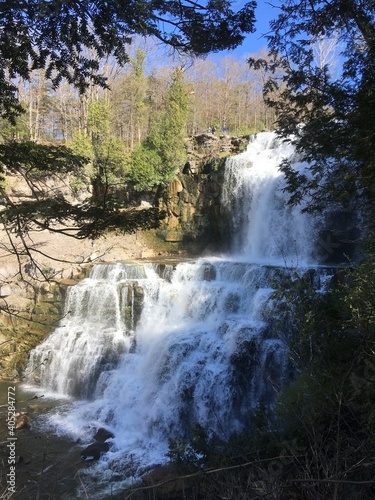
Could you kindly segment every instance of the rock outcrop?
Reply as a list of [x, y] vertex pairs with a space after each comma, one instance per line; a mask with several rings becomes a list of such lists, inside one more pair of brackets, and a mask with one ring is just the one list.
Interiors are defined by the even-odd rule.
[[167, 218], [162, 227], [161, 234], [166, 241], [177, 243], [186, 250], [192, 253], [198, 253], [204, 250], [214, 250], [226, 245], [223, 239], [226, 225], [221, 207], [221, 197], [224, 178], [224, 167], [226, 158], [231, 155], [237, 154], [244, 150], [248, 143], [248, 137], [232, 137], [225, 135], [217, 136], [213, 134], [202, 134], [186, 141], [188, 161], [176, 179], [169, 184], [159, 195], [158, 204], [167, 212]]

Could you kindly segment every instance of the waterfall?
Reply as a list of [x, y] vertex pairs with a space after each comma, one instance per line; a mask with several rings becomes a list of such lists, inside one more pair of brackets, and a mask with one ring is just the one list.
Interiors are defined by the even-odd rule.
[[303, 212], [304, 205], [294, 207], [288, 206], [284, 192], [285, 179], [278, 167], [284, 159], [290, 160], [296, 170], [304, 170], [305, 164], [299, 162], [292, 145], [277, 138], [276, 133], [264, 132], [251, 141], [246, 151], [239, 155], [228, 159], [226, 164], [225, 181], [223, 192], [223, 204], [230, 210], [232, 226], [233, 252], [253, 262], [265, 264], [294, 266], [315, 264], [319, 258], [317, 245], [320, 231], [324, 222], [324, 216], [313, 216]]
[[[39, 383], [45, 390], [58, 392], [78, 399], [64, 411], [60, 410], [49, 416], [49, 424], [59, 433], [66, 433], [75, 439], [91, 440], [96, 427], [108, 427], [115, 436], [113, 447], [107, 455], [106, 467], [126, 468], [130, 460], [143, 466], [166, 461], [169, 437], [187, 437], [196, 423], [223, 438], [241, 430], [246, 424], [248, 411], [260, 404], [269, 405], [273, 403], [276, 391], [290, 379], [292, 369], [283, 340], [275, 336], [268, 319], [272, 313], [271, 286], [274, 270], [268, 267], [216, 258], [210, 258], [167, 265], [162, 277], [157, 265], [148, 262], [142, 265], [127, 263], [94, 266], [91, 276], [69, 290], [63, 324], [32, 352], [27, 372], [28, 383]], [[130, 292], [123, 298], [122, 290], [142, 288], [142, 309], [133, 331], [127, 328], [124, 314], [132, 309]], [[129, 277], [132, 266], [140, 277]]]
[[152, 464], [165, 462], [169, 437], [187, 437], [196, 423], [224, 438], [246, 427], [248, 412], [261, 404], [272, 405], [279, 388], [291, 378], [292, 370], [284, 340], [276, 331], [273, 321], [272, 285], [276, 269], [268, 264], [305, 264], [314, 260], [311, 238], [316, 233], [319, 222], [286, 206], [282, 190], [284, 181], [277, 165], [281, 158], [294, 154], [290, 147], [276, 141], [274, 134], [259, 134], [243, 154], [227, 160], [224, 202], [228, 210], [232, 210], [233, 250], [229, 256], [204, 258], [160, 265], [149, 263], [121, 263], [95, 266], [89, 277], [69, 289], [62, 323], [45, 341], [32, 352], [26, 374], [29, 384], [38, 384], [46, 390], [74, 397], [74, 402], [48, 416], [48, 425], [58, 432], [89, 441], [97, 427], [107, 427], [114, 435], [111, 449], [98, 464], [104, 481], [114, 471], [125, 471], [130, 462], [141, 469]]
[[139, 265], [116, 264], [111, 266], [98, 265], [93, 268], [89, 278], [68, 289], [62, 323], [47, 340], [32, 351], [25, 375], [28, 381], [38, 383], [56, 393], [78, 397], [89, 397], [93, 392], [101, 372], [113, 368], [125, 353], [130, 351], [134, 342], [134, 306], [136, 297], [139, 293], [139, 284], [147, 277], [144, 267]]

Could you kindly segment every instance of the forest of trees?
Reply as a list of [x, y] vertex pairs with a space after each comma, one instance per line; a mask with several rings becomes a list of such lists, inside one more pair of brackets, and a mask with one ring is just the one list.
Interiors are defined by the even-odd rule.
[[[59, 147], [61, 155], [66, 155], [68, 150], [76, 157], [70, 156], [70, 171], [73, 175], [71, 186], [74, 191], [91, 184], [93, 196], [90, 210], [59, 208], [60, 200], [36, 201], [35, 210], [30, 211], [30, 205], [15, 205], [8, 200], [9, 211], [3, 214], [3, 220], [10, 226], [21, 218], [24, 226], [50, 227], [55, 212], [60, 223], [68, 224], [66, 234], [73, 234], [71, 220], [79, 230], [78, 237], [98, 236], [104, 227], [112, 227], [114, 205], [109, 200], [107, 195], [130, 186], [137, 191], [152, 191], [156, 186], [168, 184], [183, 167], [186, 162], [185, 138], [207, 131], [209, 127], [216, 127], [218, 135], [224, 126], [230, 135], [248, 135], [265, 128], [272, 128], [275, 118], [274, 112], [263, 100], [263, 85], [266, 79], [266, 70], [250, 68], [246, 57], [238, 60], [231, 56], [212, 58], [193, 58], [183, 54], [169, 55], [154, 43], [137, 41], [129, 49], [128, 63], [122, 68], [113, 57], [101, 63], [100, 69], [106, 78], [106, 86], [90, 84], [84, 93], [66, 81], [55, 87], [43, 69], [32, 70], [27, 78], [15, 77], [12, 81], [16, 88], [20, 113], [11, 119], [7, 115], [0, 119], [0, 164], [4, 172], [21, 174], [31, 186], [31, 176], [45, 175], [47, 171], [58, 173], [57, 164], [48, 166], [48, 150]], [[139, 227], [153, 227], [158, 224], [158, 212], [151, 209], [144, 219], [126, 217], [116, 224], [127, 232]], [[26, 162], [21, 159], [26, 144], [38, 144], [38, 155], [28, 157]], [[63, 212], [69, 212], [69, 220], [64, 221]], [[94, 230], [91, 220], [96, 220]], [[14, 157], [20, 158], [16, 165]], [[35, 211], [39, 222], [35, 222]]]
[[[199, 123], [196, 115], [188, 126], [188, 115], [191, 109], [197, 109], [199, 92], [195, 104], [189, 98], [195, 95], [182, 71], [187, 63], [167, 68], [156, 70], [146, 66], [146, 54], [140, 50], [130, 53], [132, 42], [149, 37], [154, 45], [166, 47], [182, 60], [237, 47], [248, 33], [254, 30], [254, 2], [250, 1], [235, 11], [230, 1], [200, 3], [190, 2], [146, 2], [135, 0], [124, 5], [120, 2], [61, 1], [39, 2], [27, 1], [21, 3], [8, 2], [0, 6], [0, 115], [4, 121], [1, 126], [4, 143], [0, 145], [0, 164], [1, 186], [5, 187], [5, 173], [22, 175], [29, 186], [34, 186], [33, 179], [51, 173], [72, 173], [76, 178], [75, 187], [79, 186], [80, 180], [88, 178], [93, 187], [91, 198], [81, 205], [72, 204], [58, 197], [48, 198], [37, 196], [33, 202], [14, 203], [3, 192], [2, 222], [9, 235], [13, 232], [20, 234], [35, 229], [52, 229], [52, 222], [59, 223], [59, 231], [77, 238], [94, 237], [111, 228], [131, 232], [137, 229], [157, 226], [162, 215], [155, 209], [145, 209], [137, 212], [123, 211], [113, 196], [113, 186], [130, 181], [138, 191], [167, 183], [175, 174], [183, 159], [183, 137], [190, 129], [209, 126]], [[225, 100], [224, 109], [217, 110], [199, 120], [224, 120], [227, 112]], [[53, 161], [56, 156], [67, 159], [66, 163]], [[164, 59], [160, 50], [156, 60]], [[28, 147], [34, 153], [27, 156]], [[168, 165], [168, 159], [173, 159], [173, 164]]]
[[167, 93], [172, 81], [172, 75], [176, 68], [182, 68], [184, 85], [188, 94], [188, 112], [184, 129], [186, 136], [206, 132], [209, 126], [215, 126], [219, 132], [224, 125], [230, 133], [235, 135], [248, 134], [260, 129], [273, 127], [274, 115], [264, 103], [262, 88], [266, 76], [264, 71], [250, 69], [245, 55], [240, 61], [232, 56], [219, 57], [180, 61], [163, 53], [150, 43], [144, 47], [132, 48], [129, 62], [123, 69], [113, 60], [103, 65], [103, 73], [107, 75], [109, 90], [92, 85], [83, 96], [71, 85], [64, 83], [55, 90], [41, 69], [32, 72], [29, 80], [20, 79], [16, 82], [20, 102], [26, 112], [18, 118], [15, 126], [10, 126], [8, 121], [2, 119], [0, 133], [3, 140], [30, 140], [45, 143], [51, 142], [69, 145], [75, 136], [89, 134], [89, 109], [99, 101], [104, 101], [107, 107], [105, 111], [113, 136], [122, 140], [126, 147], [132, 149], [146, 138], [155, 114], [165, 110]]

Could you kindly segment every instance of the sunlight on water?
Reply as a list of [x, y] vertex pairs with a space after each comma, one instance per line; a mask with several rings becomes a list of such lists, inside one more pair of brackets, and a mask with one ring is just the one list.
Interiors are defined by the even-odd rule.
[[314, 216], [300, 212], [304, 206], [290, 207], [286, 202], [287, 197], [284, 192], [285, 180], [278, 166], [285, 159], [291, 159], [296, 170], [303, 170], [306, 165], [299, 163], [295, 155], [293, 146], [278, 139], [275, 133], [260, 133], [249, 145], [246, 151], [239, 155], [228, 159], [226, 165], [225, 181], [223, 193], [223, 201], [232, 214], [233, 232], [233, 253], [251, 262], [272, 265], [305, 266], [317, 263], [317, 249], [315, 243], [318, 239], [322, 223], [323, 216]]

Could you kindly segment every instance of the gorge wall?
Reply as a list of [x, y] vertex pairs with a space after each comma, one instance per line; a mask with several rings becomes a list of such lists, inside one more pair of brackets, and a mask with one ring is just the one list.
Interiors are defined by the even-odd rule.
[[167, 212], [167, 217], [161, 228], [160, 234], [166, 241], [179, 243], [183, 249], [191, 253], [200, 253], [206, 250], [211, 251], [225, 248], [226, 223], [221, 202], [225, 160], [228, 156], [235, 155], [246, 149], [248, 142], [248, 137], [232, 137], [225, 135], [201, 134], [186, 141], [188, 160], [183, 170], [174, 181], [158, 193], [158, 205]]

